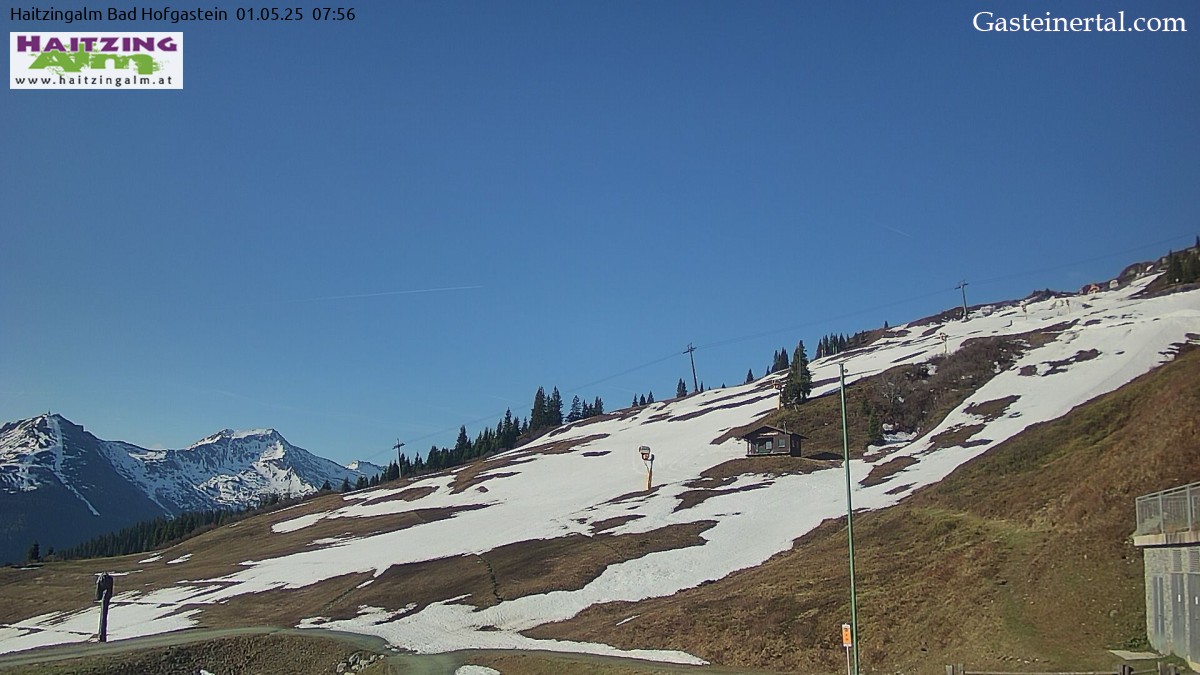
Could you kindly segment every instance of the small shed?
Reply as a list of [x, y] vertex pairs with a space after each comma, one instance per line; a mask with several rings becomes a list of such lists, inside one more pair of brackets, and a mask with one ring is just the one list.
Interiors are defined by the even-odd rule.
[[739, 437], [747, 442], [747, 457], [773, 455], [782, 455], [801, 456], [803, 435], [773, 426], [764, 424]]

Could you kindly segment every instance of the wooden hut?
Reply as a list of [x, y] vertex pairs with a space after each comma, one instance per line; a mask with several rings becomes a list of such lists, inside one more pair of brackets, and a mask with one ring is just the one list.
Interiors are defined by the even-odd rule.
[[764, 424], [739, 437], [747, 442], [746, 457], [776, 455], [787, 455], [801, 457], [803, 435], [773, 426]]

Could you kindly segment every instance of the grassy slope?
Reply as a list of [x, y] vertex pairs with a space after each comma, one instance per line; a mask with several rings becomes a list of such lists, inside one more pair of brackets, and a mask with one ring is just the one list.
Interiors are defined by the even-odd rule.
[[[1135, 641], [1144, 631], [1140, 554], [1126, 542], [1134, 527], [1134, 496], [1198, 479], [1200, 349], [1052, 423], [1033, 428], [891, 510], [862, 514], [856, 521], [864, 671], [940, 672], [949, 661], [1014, 669], [1012, 661], [1035, 661], [1037, 669], [1108, 666], [1103, 648]], [[664, 599], [596, 607], [565, 623], [532, 631], [536, 635], [602, 641], [623, 647], [680, 648], [728, 665], [819, 673], [843, 667], [838, 626], [849, 617], [844, 523], [830, 521], [763, 566]], [[479, 606], [559, 586], [579, 587], [609, 564], [666, 547], [696, 544], [700, 528], [673, 528], [654, 533], [591, 541], [527, 542], [487, 553], [408, 566], [361, 590], [355, 574], [299, 591], [279, 591], [206, 609], [202, 625], [292, 624], [300, 615], [351, 615], [360, 603], [399, 607], [419, 596], [430, 600], [468, 592]], [[239, 561], [301, 548], [315, 537], [396, 529], [445, 514], [331, 521], [291, 535], [268, 535], [270, 523], [337, 505], [338, 495], [215, 530], [173, 548], [164, 559], [194, 551], [187, 566], [137, 565], [142, 556], [51, 565], [37, 570], [0, 570], [8, 601], [0, 609], [0, 622], [58, 609], [76, 609], [90, 602], [91, 574], [100, 568], [145, 570], [119, 580], [122, 589], [166, 585], [182, 576], [206, 578], [236, 571]]]
[[[1141, 555], [1128, 541], [1135, 527], [1135, 496], [1200, 479], [1200, 350], [1194, 350], [1120, 389], [1077, 408], [1062, 419], [1030, 429], [894, 508], [855, 518], [862, 662], [864, 672], [942, 672], [945, 663], [961, 662], [1004, 670], [1106, 668], [1114, 661], [1105, 648], [1137, 644], [1144, 639], [1144, 603]], [[838, 626], [849, 618], [845, 523], [830, 521], [766, 564], [665, 599], [594, 607], [568, 622], [535, 630], [536, 635], [602, 641], [624, 647], [647, 646], [684, 649], [720, 663], [805, 672], [832, 671], [844, 666]]]

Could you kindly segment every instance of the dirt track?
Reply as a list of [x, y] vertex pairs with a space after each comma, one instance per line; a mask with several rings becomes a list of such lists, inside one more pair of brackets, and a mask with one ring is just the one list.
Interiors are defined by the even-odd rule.
[[491, 666], [505, 675], [536, 675], [566, 672], [600, 675], [664, 675], [682, 673], [702, 673], [710, 675], [732, 675], [751, 672], [647, 662], [640, 660], [579, 654], [521, 651], [468, 651], [427, 655], [401, 654], [376, 637], [341, 632], [260, 627], [190, 630], [106, 643], [68, 644], [0, 656], [0, 672], [25, 675], [141, 675], [194, 675], [201, 669], [219, 675], [230, 673], [255, 673], [263, 675], [334, 673], [338, 664], [357, 654], [360, 659], [380, 654], [385, 656], [359, 672], [369, 675], [438, 675], [454, 673], [460, 666], [471, 664]]

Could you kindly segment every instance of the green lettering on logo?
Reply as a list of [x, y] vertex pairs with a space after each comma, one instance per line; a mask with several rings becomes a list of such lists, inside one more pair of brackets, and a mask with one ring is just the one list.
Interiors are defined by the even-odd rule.
[[70, 54], [60, 51], [46, 51], [41, 53], [29, 67], [33, 69], [54, 69], [70, 73], [80, 72], [85, 67], [103, 70], [111, 63], [114, 69], [124, 70], [129, 68], [129, 63], [133, 63], [139, 74], [146, 75], [151, 74], [161, 69], [161, 65], [147, 54], [120, 55], [80, 51]]
[[90, 55], [84, 51], [75, 52], [73, 55], [58, 51], [46, 51], [41, 53], [30, 66], [31, 69], [60, 68], [65, 72], [79, 72], [89, 63]]

